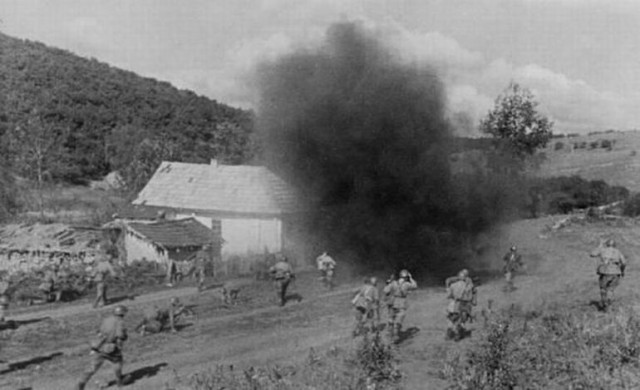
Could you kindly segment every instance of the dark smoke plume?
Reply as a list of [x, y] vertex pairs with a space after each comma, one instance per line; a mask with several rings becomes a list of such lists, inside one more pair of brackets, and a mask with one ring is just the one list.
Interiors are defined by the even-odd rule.
[[332, 253], [350, 253], [360, 264], [379, 269], [409, 267], [413, 270], [440, 274], [454, 271], [469, 255], [466, 250], [472, 247], [475, 235], [492, 227], [501, 218], [505, 195], [500, 185], [491, 185], [484, 177], [472, 176], [464, 180], [451, 174], [449, 161], [451, 127], [445, 118], [444, 88], [433, 69], [402, 65], [358, 23], [340, 23], [330, 27], [323, 46], [318, 49], [298, 52], [261, 66], [258, 73], [259, 99], [258, 124], [265, 147], [266, 160], [269, 165], [304, 191], [312, 206], [307, 223]]

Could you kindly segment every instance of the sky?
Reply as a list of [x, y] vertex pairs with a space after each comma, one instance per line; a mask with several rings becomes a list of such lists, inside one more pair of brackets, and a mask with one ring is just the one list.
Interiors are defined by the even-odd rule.
[[233, 106], [253, 108], [256, 103], [250, 77], [257, 64], [274, 59], [298, 49], [318, 47], [330, 23], [342, 21], [359, 21], [394, 53], [399, 61], [418, 66], [428, 64], [436, 68], [446, 86], [448, 113], [464, 113], [476, 124], [492, 107], [497, 97], [512, 80], [530, 89], [540, 103], [540, 110], [555, 122], [555, 132], [565, 133], [617, 129], [623, 130], [640, 128], [640, 40], [640, 1], [604, 0], [221, 0], [0, 0], [0, 31], [14, 37], [37, 41], [102, 61], [147, 77], [155, 78]]

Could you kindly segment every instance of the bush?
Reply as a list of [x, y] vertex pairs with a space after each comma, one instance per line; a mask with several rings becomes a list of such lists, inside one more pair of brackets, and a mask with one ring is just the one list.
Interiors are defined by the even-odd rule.
[[623, 214], [630, 217], [636, 217], [640, 215], [640, 194], [635, 194], [625, 202], [623, 208]]
[[459, 390], [482, 389], [587, 389], [640, 388], [640, 317], [631, 310], [621, 309], [605, 317], [595, 313], [573, 313], [557, 309], [542, 317], [539, 312], [499, 314], [488, 327], [481, 342], [472, 347], [470, 352], [453, 356], [444, 367], [443, 376], [451, 382], [450, 388]]
[[562, 142], [556, 142], [554, 146], [554, 150], [557, 151], [562, 150], [564, 147], [564, 143]]

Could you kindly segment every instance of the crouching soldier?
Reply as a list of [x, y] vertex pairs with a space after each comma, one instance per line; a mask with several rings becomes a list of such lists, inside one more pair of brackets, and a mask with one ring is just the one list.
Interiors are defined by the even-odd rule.
[[399, 279], [388, 284], [385, 287], [383, 291], [385, 295], [389, 294], [392, 298], [391, 309], [391, 317], [388, 322], [393, 325], [389, 329], [389, 335], [392, 340], [398, 340], [402, 329], [402, 324], [407, 312], [408, 306], [407, 298], [410, 292], [411, 291], [417, 288], [417, 284], [413, 279], [410, 273], [406, 269], [399, 272]]
[[274, 280], [277, 296], [280, 302], [280, 306], [284, 306], [286, 303], [286, 295], [287, 289], [290, 283], [295, 277], [293, 270], [286, 257], [284, 257], [269, 269], [270, 274]]
[[143, 320], [136, 326], [135, 330], [144, 336], [148, 333], [158, 333], [164, 331], [168, 326], [172, 333], [178, 332], [175, 326], [178, 319], [185, 311], [186, 307], [182, 305], [178, 298], [175, 297], [170, 299], [170, 305], [168, 308], [162, 309], [155, 306], [145, 311]]
[[457, 341], [462, 339], [466, 333], [465, 324], [473, 320], [472, 312], [473, 306], [477, 305], [477, 294], [476, 289], [471, 279], [467, 270], [463, 269], [457, 276], [450, 277], [445, 282], [447, 290], [447, 295], [449, 302], [447, 309], [447, 317], [449, 324], [446, 332], [446, 339], [452, 339]]
[[591, 253], [591, 257], [598, 257], [600, 261], [597, 267], [597, 274], [599, 278], [599, 284], [601, 299], [601, 310], [606, 311], [612, 302], [614, 290], [619, 284], [622, 277], [624, 276], [626, 267], [626, 260], [624, 256], [615, 246], [615, 241], [612, 239], [608, 239], [603, 246], [602, 243]]
[[377, 286], [377, 278], [373, 277], [369, 277], [364, 280], [364, 284], [358, 291], [352, 300], [352, 303], [355, 308], [356, 323], [353, 332], [353, 338], [364, 332], [374, 330], [375, 326], [375, 321], [379, 319], [379, 292]]
[[127, 312], [127, 307], [120, 305], [114, 309], [113, 315], [104, 319], [101, 325], [97, 339], [92, 342], [91, 347], [91, 353], [93, 357], [90, 369], [86, 372], [77, 386], [77, 390], [83, 390], [91, 378], [100, 368], [106, 359], [114, 365], [114, 372], [116, 377], [117, 385], [120, 387], [124, 385], [124, 378], [122, 373], [123, 363], [123, 356], [122, 352], [123, 344], [128, 338], [123, 318]]

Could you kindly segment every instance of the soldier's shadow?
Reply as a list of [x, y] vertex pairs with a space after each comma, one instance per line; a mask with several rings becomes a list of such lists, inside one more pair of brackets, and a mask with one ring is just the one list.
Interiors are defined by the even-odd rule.
[[290, 293], [292, 294], [287, 294], [285, 301], [287, 304], [290, 300], [291, 301], [301, 302], [303, 298], [300, 294], [296, 293]]
[[112, 305], [128, 300], [135, 300], [136, 295], [134, 294], [128, 294], [126, 295], [119, 296], [115, 297], [112, 297], [108, 299], [107, 305]]
[[405, 342], [413, 337], [421, 330], [417, 327], [414, 326], [400, 331], [396, 340], [396, 344], [399, 344]]
[[0, 375], [6, 374], [15, 371], [24, 369], [31, 365], [44, 363], [64, 354], [61, 352], [56, 352], [48, 355], [35, 357], [30, 359], [16, 362], [8, 364], [8, 368], [4, 370], [0, 371]]
[[21, 320], [8, 320], [3, 323], [0, 323], [0, 331], [8, 329], [10, 329], [14, 330], [19, 328], [20, 326], [27, 325], [34, 323], [37, 323], [45, 320], [49, 320], [52, 318], [47, 316], [47, 317], [34, 318], [34, 319], [19, 321]]
[[[165, 361], [151, 366], [146, 366], [133, 371], [125, 375], [125, 386], [131, 385], [140, 380], [146, 378], [150, 378], [158, 374], [158, 372], [168, 365]], [[106, 387], [116, 386], [116, 381], [110, 381]]]

